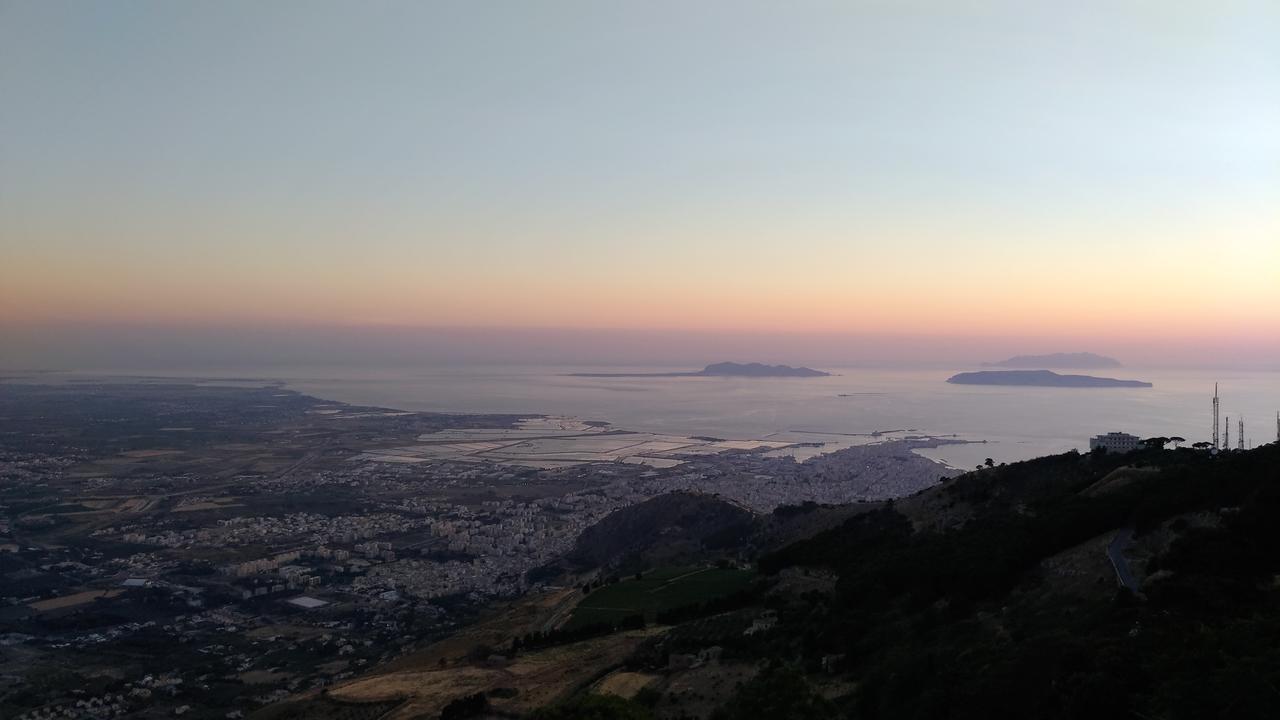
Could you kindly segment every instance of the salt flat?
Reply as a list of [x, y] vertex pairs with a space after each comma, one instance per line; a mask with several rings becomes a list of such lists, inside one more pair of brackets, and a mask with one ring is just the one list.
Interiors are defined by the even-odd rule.
[[370, 448], [355, 459], [365, 461], [405, 463], [432, 461], [479, 462], [544, 469], [564, 468], [587, 463], [618, 462], [664, 468], [679, 466], [690, 457], [712, 455], [728, 451], [763, 450], [778, 452], [800, 447], [801, 443], [783, 440], [734, 440], [702, 439], [662, 433], [636, 432], [568, 417], [527, 418], [514, 428], [451, 429], [417, 436], [418, 444], [388, 448]]

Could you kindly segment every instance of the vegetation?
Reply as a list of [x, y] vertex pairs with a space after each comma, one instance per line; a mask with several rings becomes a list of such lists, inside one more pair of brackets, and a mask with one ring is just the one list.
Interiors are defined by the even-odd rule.
[[478, 717], [485, 713], [489, 708], [487, 699], [484, 693], [475, 693], [454, 700], [445, 705], [440, 714], [440, 720], [463, 720]]
[[[971, 473], [917, 501], [854, 517], [842, 526], [763, 558], [761, 568], [772, 574], [791, 567], [827, 567], [839, 575], [834, 594], [813, 593], [782, 599], [779, 631], [760, 638], [761, 653], [788, 658], [809, 674], [833, 666], [856, 681], [856, 689], [834, 706], [848, 718], [1207, 718], [1262, 718], [1280, 715], [1280, 649], [1271, 639], [1280, 636], [1280, 523], [1280, 445], [1213, 456], [1191, 450], [1163, 451], [1153, 444], [1140, 454], [1083, 456], [1073, 453]], [[1090, 594], [1060, 592], [1042, 575], [1042, 561], [1125, 527], [1172, 537], [1146, 569], [1150, 574], [1140, 596], [1115, 588], [1108, 576]], [[761, 675], [724, 708], [723, 718], [746, 717], [763, 702], [778, 701], [767, 717], [822, 717], [795, 678], [780, 671]], [[1143, 466], [1155, 472], [1133, 473], [1124, 484], [1101, 482], [1121, 465]], [[1194, 525], [1185, 518], [1194, 516], [1211, 519]]]
[[529, 716], [531, 720], [652, 720], [653, 716], [645, 706], [637, 702], [610, 695], [585, 695], [539, 710]]
[[840, 714], [836, 704], [816, 693], [799, 670], [791, 666], [775, 665], [759, 675], [729, 702], [715, 713], [712, 720], [753, 720], [757, 718], [768, 718], [772, 720], [823, 720], [839, 718]]
[[725, 548], [738, 547], [747, 541], [754, 528], [754, 518], [751, 512], [713, 496], [690, 492], [671, 492], [612, 513], [582, 533], [569, 557], [570, 561], [579, 568], [606, 567], [628, 574], [654, 567], [685, 565], [704, 562], [723, 556]]
[[694, 607], [739, 593], [749, 588], [755, 576], [754, 571], [726, 568], [671, 567], [659, 569], [633, 578], [605, 585], [589, 593], [574, 611], [566, 627], [574, 628], [616, 621], [623, 617], [640, 614], [651, 620], [657, 620], [659, 615], [681, 608]]
[[646, 625], [644, 615], [630, 614], [613, 621], [590, 623], [543, 632], [533, 632], [512, 639], [512, 652], [525, 650], [537, 649], [581, 641], [614, 633], [619, 631], [644, 629]]
[[254, 720], [374, 720], [385, 715], [400, 703], [396, 701], [354, 703], [337, 701], [331, 698], [322, 696], [306, 703], [288, 702], [271, 705], [253, 714]]

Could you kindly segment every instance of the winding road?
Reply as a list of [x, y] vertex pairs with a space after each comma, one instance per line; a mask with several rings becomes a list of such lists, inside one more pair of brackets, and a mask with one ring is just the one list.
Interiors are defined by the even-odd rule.
[[1123, 553], [1132, 542], [1134, 531], [1133, 527], [1125, 527], [1120, 530], [1108, 545], [1107, 555], [1116, 573], [1118, 584], [1136, 593], [1140, 590], [1140, 585], [1132, 573], [1128, 562]]

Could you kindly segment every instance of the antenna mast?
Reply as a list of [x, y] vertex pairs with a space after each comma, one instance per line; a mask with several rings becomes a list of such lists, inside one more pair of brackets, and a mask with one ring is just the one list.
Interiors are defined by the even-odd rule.
[[1223, 435], [1222, 450], [1230, 450], [1230, 425], [1229, 416], [1227, 416], [1223, 428]]
[[[1212, 447], [1216, 448], [1219, 447], [1219, 414], [1220, 406], [1218, 392], [1218, 384], [1215, 382], [1215, 392], [1212, 401]], [[1280, 414], [1278, 414], [1278, 435], [1280, 435]]]
[[1245, 449], [1244, 429], [1244, 425], [1242, 417], [1237, 421], [1239, 422], [1238, 431], [1238, 440], [1237, 438], [1238, 445], [1238, 449], [1243, 450]]

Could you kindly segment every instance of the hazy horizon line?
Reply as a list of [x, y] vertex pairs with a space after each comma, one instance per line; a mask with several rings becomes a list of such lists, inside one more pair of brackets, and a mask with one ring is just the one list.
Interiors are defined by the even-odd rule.
[[1160, 340], [1060, 333], [1031, 335], [961, 334], [783, 331], [544, 327], [415, 326], [316, 324], [224, 325], [70, 323], [55, 325], [0, 326], [0, 368], [69, 371], [332, 366], [337, 367], [365, 366], [383, 368], [480, 364], [488, 366], [695, 367], [726, 360], [821, 367], [972, 367], [1014, 356], [1068, 352], [1090, 352], [1116, 358], [1125, 366], [1179, 369], [1280, 369], [1280, 340], [1270, 337], [1171, 338]]

